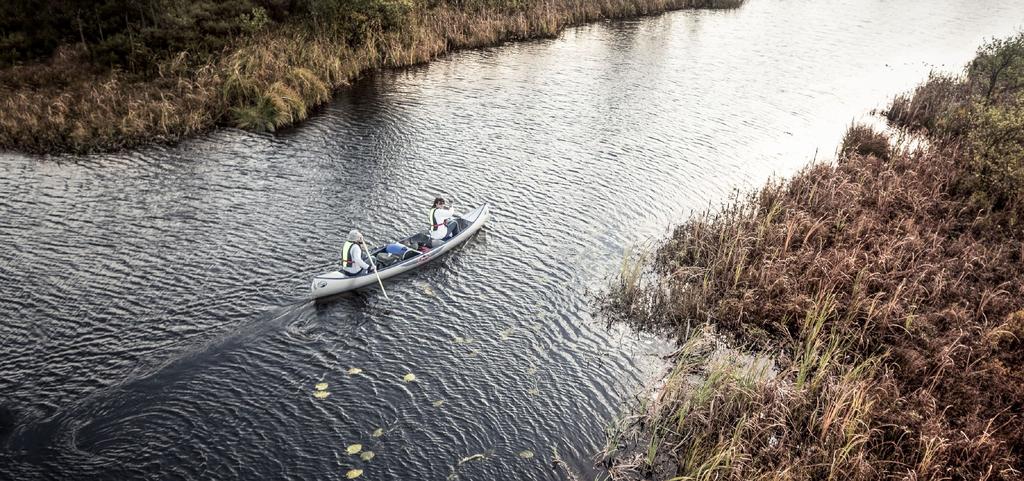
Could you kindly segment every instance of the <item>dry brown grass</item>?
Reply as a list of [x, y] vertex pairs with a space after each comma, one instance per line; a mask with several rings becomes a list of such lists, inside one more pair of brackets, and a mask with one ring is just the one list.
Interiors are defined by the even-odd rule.
[[0, 81], [0, 148], [34, 152], [85, 152], [114, 150], [151, 142], [171, 142], [218, 125], [230, 125], [253, 130], [272, 130], [304, 120], [312, 109], [328, 101], [332, 92], [368, 69], [404, 66], [428, 61], [453, 50], [491, 45], [508, 40], [555, 36], [564, 27], [603, 18], [620, 18], [685, 8], [729, 8], [739, 6], [743, 0], [604, 0], [600, 1], [552, 0], [517, 2], [514, 7], [492, 7], [461, 10], [442, 3], [432, 9], [421, 6], [411, 11], [402, 25], [392, 30], [370, 29], [356, 44], [350, 44], [341, 36], [302, 25], [288, 25], [239, 41], [236, 46], [204, 66], [190, 68], [185, 53], [161, 65], [155, 78], [131, 78], [119, 72], [97, 72], [71, 49], [63, 49], [47, 63], [6, 69]]
[[119, 72], [95, 73], [81, 62], [74, 51], [60, 52], [48, 65], [8, 69], [4, 82], [0, 82], [0, 148], [39, 152], [68, 151], [88, 151], [102, 145], [105, 149], [115, 149], [152, 141], [169, 141], [206, 129], [217, 120], [216, 109], [210, 107], [218, 102], [218, 78], [211, 66], [194, 71], [192, 78], [168, 76], [144, 82], [130, 79]]
[[[733, 374], [715, 376], [700, 358], [679, 364], [677, 377], [692, 380], [663, 392], [634, 436], [658, 442], [648, 463], [631, 458], [628, 441], [613, 442], [610, 457], [620, 480], [634, 475], [686, 479], [1019, 479], [1024, 468], [1024, 362], [1024, 233], [1001, 217], [1013, 214], [974, 210], [950, 188], [964, 172], [955, 146], [928, 151], [898, 152], [889, 160], [853, 152], [837, 165], [813, 165], [786, 182], [776, 182], [716, 213], [695, 217], [680, 227], [656, 255], [656, 282], [631, 299], [613, 297], [610, 313], [633, 312], [626, 320], [647, 329], [673, 333], [684, 342], [692, 337], [693, 325], [707, 322], [738, 346], [773, 355], [780, 374], [760, 382], [746, 383]], [[655, 428], [682, 411], [695, 413], [668, 428]], [[700, 385], [715, 382], [707, 399]]]

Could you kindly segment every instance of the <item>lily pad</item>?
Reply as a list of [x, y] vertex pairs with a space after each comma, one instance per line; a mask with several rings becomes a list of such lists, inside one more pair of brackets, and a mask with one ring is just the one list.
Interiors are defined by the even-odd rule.
[[346, 478], [350, 479], [354, 479], [360, 477], [363, 472], [363, 470], [359, 469], [350, 469], [346, 474]]
[[371, 436], [375, 438], [378, 438], [384, 435], [384, 430], [381, 428], [377, 428], [372, 434]]
[[360, 456], [361, 459], [365, 461], [369, 461], [373, 459], [375, 457], [375, 453], [372, 451], [364, 451]]
[[318, 399], [323, 399], [327, 398], [330, 394], [330, 392], [324, 391], [317, 391], [315, 392], [314, 393], [314, 397]]
[[403, 378], [404, 382], [412, 382], [416, 381], [416, 376], [412, 373], [407, 373]]
[[346, 450], [346, 452], [350, 455], [352, 455], [358, 453], [362, 450], [362, 445], [360, 444], [351, 444]]
[[324, 382], [320, 382], [315, 385], [315, 389], [318, 391], [323, 391], [327, 389], [328, 387], [328, 383]]
[[351, 376], [357, 375], [363, 372], [364, 371], [360, 368], [355, 367], [348, 369], [347, 373]]
[[524, 459], [531, 459], [534, 457], [534, 453], [532, 451], [528, 450], [524, 450], [518, 453], [519, 457], [523, 458]]

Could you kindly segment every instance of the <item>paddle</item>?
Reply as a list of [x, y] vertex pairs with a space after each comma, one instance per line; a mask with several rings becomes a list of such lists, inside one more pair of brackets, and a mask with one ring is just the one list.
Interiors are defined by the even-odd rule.
[[382, 291], [386, 299], [390, 299], [384, 287], [375, 263], [374, 257], [371, 253], [366, 246], [365, 241], [361, 241], [364, 251], [367, 253], [367, 257], [370, 259], [370, 263], [373, 268], [375, 274]]

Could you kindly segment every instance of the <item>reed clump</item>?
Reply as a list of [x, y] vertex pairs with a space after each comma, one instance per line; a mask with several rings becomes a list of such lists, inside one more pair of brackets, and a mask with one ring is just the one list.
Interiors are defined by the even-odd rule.
[[[110, 151], [152, 142], [172, 142], [222, 124], [257, 131], [271, 131], [303, 121], [313, 109], [329, 100], [333, 91], [368, 69], [403, 66], [425, 62], [456, 49], [479, 47], [512, 40], [554, 36], [564, 27], [604, 18], [621, 18], [686, 8], [735, 8], [743, 0], [609, 0], [595, 3], [566, 0], [484, 1], [365, 0], [351, 3], [311, 2], [305, 15], [275, 23], [262, 6], [238, 17], [232, 38], [197, 43], [195, 56], [188, 50], [161, 53], [148, 64], [143, 53], [152, 51], [138, 40], [125, 46], [107, 39], [100, 45], [73, 44], [58, 48], [47, 60], [4, 68], [0, 80], [0, 148], [42, 153]], [[113, 53], [101, 58], [126, 58], [109, 68], [97, 64], [99, 46]]]
[[[777, 181], [714, 212], [696, 216], [677, 228], [656, 253], [641, 294], [609, 295], [608, 314], [638, 327], [674, 335], [683, 344], [666, 385], [619, 428], [620, 435], [612, 439], [604, 457], [614, 479], [1020, 479], [1024, 472], [1024, 291], [1024, 234], [1009, 203], [981, 203], [964, 182], [976, 175], [977, 145], [968, 148], [972, 126], [958, 134], [949, 131], [916, 148], [881, 149], [881, 137], [854, 125], [846, 139], [868, 139], [877, 146], [865, 150], [863, 140], [848, 140], [835, 165], [811, 165], [787, 181]], [[716, 367], [712, 350], [692, 347], [726, 342], [747, 355], [772, 358], [777, 369], [766, 377]], [[992, 103], [1019, 115], [1021, 106], [1009, 95]], [[893, 104], [922, 106], [917, 113], [936, 107], [911, 95]], [[928, 99], [968, 92], [934, 94], [941, 87], [928, 87]], [[944, 119], [919, 117], [917, 125], [944, 123]]]
[[860, 155], [864, 156], [871, 155], [886, 160], [890, 158], [890, 139], [884, 132], [880, 132], [868, 125], [862, 124], [853, 124], [847, 130], [841, 142], [839, 151], [840, 157], [847, 157], [853, 155]]

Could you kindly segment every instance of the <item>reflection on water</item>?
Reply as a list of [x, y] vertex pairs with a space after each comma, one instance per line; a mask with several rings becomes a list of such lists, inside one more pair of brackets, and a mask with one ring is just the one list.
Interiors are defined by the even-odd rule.
[[[829, 157], [847, 123], [924, 78], [931, 69], [956, 69], [985, 37], [1008, 34], [1024, 16], [1024, 5], [1011, 1], [753, 1], [733, 12], [679, 12], [637, 21], [602, 23], [570, 30], [559, 38], [461, 53], [425, 66], [370, 77], [350, 88], [303, 126], [271, 136], [226, 130], [176, 146], [85, 158], [0, 157], [0, 288], [0, 393], [0, 468], [4, 478], [337, 479], [356, 468], [368, 479], [561, 479], [550, 467], [552, 447], [577, 471], [592, 479], [591, 455], [604, 443], [604, 427], [659, 366], [660, 343], [592, 319], [593, 294], [617, 268], [624, 246], [660, 234], [688, 213], [821, 157]], [[436, 194], [454, 198], [462, 211], [489, 200], [496, 214], [480, 235], [442, 261], [389, 284], [390, 301], [371, 290], [317, 304], [304, 298], [309, 279], [335, 263], [345, 232], [356, 226], [378, 243], [426, 226], [428, 205]]]

